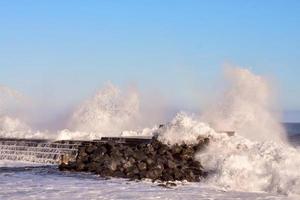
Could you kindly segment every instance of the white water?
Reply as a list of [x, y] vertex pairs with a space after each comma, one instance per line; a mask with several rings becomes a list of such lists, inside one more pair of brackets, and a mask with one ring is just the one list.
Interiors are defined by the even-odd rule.
[[[300, 173], [297, 168], [300, 164], [300, 152], [294, 148], [285, 143], [284, 131], [278, 122], [279, 118], [272, 112], [272, 97], [268, 83], [265, 79], [253, 74], [248, 70], [242, 69], [231, 69], [229, 73], [229, 83], [221, 99], [201, 116], [195, 115], [191, 116], [184, 113], [178, 113], [173, 120], [160, 129], [156, 126], [139, 131], [130, 131], [137, 127], [136, 123], [141, 115], [138, 95], [134, 90], [123, 93], [114, 86], [110, 85], [99, 92], [92, 98], [85, 102], [74, 111], [66, 130], [60, 130], [55, 133], [33, 131], [19, 119], [4, 114], [0, 119], [0, 133], [2, 137], [46, 138], [67, 139], [97, 139], [103, 136], [117, 136], [150, 135], [154, 132], [160, 132], [159, 140], [169, 144], [180, 143], [195, 143], [198, 137], [209, 137], [211, 141], [208, 147], [204, 152], [200, 152], [197, 157], [211, 173], [210, 177], [205, 181], [209, 187], [216, 186], [227, 191], [241, 191], [237, 192], [226, 192], [229, 196], [235, 194], [244, 199], [253, 192], [267, 192], [276, 195], [282, 194], [291, 196], [300, 195]], [[202, 194], [203, 185], [193, 184], [191, 191], [195, 198]], [[174, 198], [173, 194], [163, 192], [159, 189], [153, 191], [163, 198]], [[216, 130], [236, 130], [236, 135], [232, 137], [215, 131]], [[175, 191], [184, 195], [188, 193], [189, 186], [180, 191]], [[108, 193], [101, 193], [102, 190], [90, 195], [100, 194], [104, 196], [113, 191], [108, 189]], [[133, 187], [136, 191], [147, 186], [141, 184], [141, 186]], [[74, 189], [63, 185], [67, 191], [74, 191]], [[215, 194], [219, 194], [219, 190], [209, 189]], [[124, 187], [124, 191], [131, 191], [130, 187]], [[202, 198], [210, 198], [213, 194], [208, 194]], [[73, 178], [71, 179], [81, 186], [83, 185]], [[116, 182], [111, 183], [118, 185], [123, 183]], [[92, 192], [94, 187], [88, 184]], [[221, 195], [220, 199], [227, 197]], [[106, 183], [101, 181], [99, 185]], [[145, 193], [148, 189], [142, 189]], [[46, 179], [44, 185], [48, 184]], [[16, 179], [21, 179], [22, 175]], [[55, 184], [50, 183], [51, 187]], [[80, 191], [77, 195], [81, 196]], [[145, 196], [136, 196], [140, 198]]]
[[266, 192], [278, 194], [292, 195], [300, 195], [300, 174], [299, 170], [300, 162], [300, 151], [284, 143], [278, 143], [271, 141], [267, 141], [259, 142], [250, 140], [238, 135], [233, 136], [229, 136], [225, 133], [218, 133], [208, 126], [194, 117], [181, 113], [169, 124], [160, 138], [162, 141], [166, 141], [170, 143], [170, 141], [183, 142], [192, 142], [199, 137], [210, 137], [210, 145], [203, 151], [198, 153], [196, 157], [211, 174], [205, 182], [208, 184], [218, 186], [227, 190], [234, 190], [252, 192]]
[[108, 134], [117, 135], [123, 130], [132, 129], [139, 116], [139, 101], [138, 94], [133, 90], [128, 91], [123, 93], [116, 87], [111, 84], [109, 84], [101, 90], [92, 98], [88, 100], [79, 107], [73, 114], [70, 121], [70, 126], [69, 124], [71, 130], [87, 132], [96, 132], [104, 134]]
[[236, 68], [228, 68], [225, 72], [225, 79], [223, 83], [224, 90], [213, 104], [204, 113], [200, 119], [207, 122], [217, 130], [233, 130], [238, 132], [238, 134], [254, 141], [265, 141], [272, 140], [278, 142], [285, 142], [285, 133], [283, 128], [279, 122], [280, 118], [278, 114], [274, 112], [276, 101], [276, 97], [274, 93], [274, 90], [268, 80], [263, 77], [254, 74], [250, 71], [246, 69]]
[[7, 113], [7, 112], [14, 113], [16, 110], [22, 106], [20, 105], [26, 101], [26, 98], [19, 92], [8, 87], [0, 85], [0, 115], [3, 115]]
[[300, 164], [300, 151], [286, 145], [281, 145], [271, 142], [254, 142], [238, 136], [230, 137], [226, 135], [218, 135], [211, 138], [211, 143], [205, 152], [199, 153], [197, 158], [203, 163], [205, 169], [214, 172], [207, 181], [226, 189], [244, 191], [262, 191], [266, 192], [290, 195], [296, 194], [300, 196], [300, 174], [298, 167]]
[[291, 199], [284, 196], [261, 193], [231, 191], [227, 191], [213, 187], [200, 183], [180, 183], [176, 188], [168, 189], [157, 186], [158, 183], [152, 183], [147, 181], [139, 182], [128, 181], [123, 179], [115, 179], [105, 180], [95, 175], [64, 172], [60, 172], [54, 168], [37, 167], [37, 164], [33, 165], [25, 162], [0, 161], [0, 199], [20, 200], [39, 199], [45, 199], [50, 200], [55, 199], [91, 199], [89, 200], [98, 199], [104, 200], [107, 199], [123, 199], [128, 200], [135, 199], [139, 200], [168, 199], [179, 199], [202, 200], [212, 199], [217, 200], [226, 200], [236, 199], [251, 200], [255, 199], [266, 200], [277, 200]]
[[24, 121], [19, 118], [21, 116], [20, 111], [25, 104], [27, 103], [27, 99], [21, 93], [10, 88], [4, 86], [0, 86], [0, 137], [7, 138], [50, 138], [51, 136], [39, 131], [32, 131], [29, 125], [27, 125]]

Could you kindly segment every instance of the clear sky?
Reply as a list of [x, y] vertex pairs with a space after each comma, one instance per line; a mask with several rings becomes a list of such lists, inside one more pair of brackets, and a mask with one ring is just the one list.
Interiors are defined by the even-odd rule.
[[219, 77], [224, 63], [229, 62], [250, 68], [256, 73], [266, 75], [275, 80], [280, 90], [280, 103], [285, 110], [300, 110], [300, 1], [296, 0], [255, 0], [250, 1], [234, 0], [213, 0], [209, 1], [193, 0], [147, 0], [83, 1], [51, 0], [47, 1], [19, 0], [0, 1], [0, 84], [14, 88], [28, 95], [43, 99], [45, 103], [62, 106], [85, 97], [103, 85], [108, 80], [118, 85], [135, 84], [142, 90], [148, 87], [173, 98], [175, 104], [183, 104], [187, 107], [195, 107], [203, 95], [210, 92], [211, 87]]

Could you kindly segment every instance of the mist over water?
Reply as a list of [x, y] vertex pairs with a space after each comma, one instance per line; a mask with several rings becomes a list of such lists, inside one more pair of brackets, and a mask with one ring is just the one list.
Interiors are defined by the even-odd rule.
[[288, 145], [286, 138], [285, 132], [279, 120], [280, 118], [274, 112], [274, 103], [275, 97], [272, 93], [272, 87], [266, 79], [253, 73], [247, 69], [235, 68], [229, 68], [226, 72], [226, 76], [227, 84], [221, 97], [207, 110], [203, 114], [200, 119], [207, 122], [216, 130], [232, 130], [236, 132], [235, 136], [230, 137], [226, 134], [212, 132], [210, 136], [211, 140], [210, 144], [206, 150], [198, 154], [198, 158], [203, 164], [205, 169], [211, 172], [209, 178], [206, 180], [208, 184], [218, 185], [223, 188], [231, 190], [250, 191], [261, 191], [291, 195], [300, 194], [300, 174], [296, 167], [300, 165], [300, 151]]
[[[35, 127], [31, 127], [22, 119], [22, 115], [18, 115], [17, 109], [11, 109], [3, 99], [20, 99], [20, 94], [7, 88], [0, 90], [1, 95], [0, 104], [0, 137], [7, 137], [61, 139], [98, 139], [104, 136], [151, 136], [154, 132], [159, 133], [159, 139], [168, 144], [197, 142], [197, 137], [210, 137], [210, 143], [206, 150], [196, 155], [210, 175], [205, 183], [219, 186], [225, 189], [247, 191], [260, 191], [284, 194], [300, 194], [300, 174], [297, 168], [300, 164], [300, 152], [286, 143], [284, 128], [279, 124], [280, 116], [273, 113], [275, 97], [272, 93], [272, 87], [266, 79], [253, 73], [249, 70], [240, 68], [230, 68], [225, 70], [225, 86], [220, 92], [219, 98], [215, 101], [199, 116], [199, 113], [189, 114], [182, 112], [178, 113], [173, 119], [162, 128], [158, 129], [158, 124], [162, 118], [164, 108], [156, 101], [144, 101], [137, 89], [130, 87], [122, 91], [112, 84], [108, 84], [97, 92], [94, 96], [81, 103], [71, 113], [63, 130], [49, 131], [45, 130], [37, 131]], [[236, 135], [231, 137], [221, 131], [236, 131]], [[157, 104], [159, 106], [147, 106], [147, 104]], [[157, 116], [156, 122], [152, 117]]]
[[133, 129], [135, 124], [139, 119], [139, 97], [137, 92], [132, 89], [124, 92], [122, 92], [115, 86], [111, 84], [107, 84], [104, 88], [99, 91], [90, 99], [89, 99], [79, 106], [72, 115], [69, 124], [70, 129], [74, 131], [96, 132], [100, 133], [107, 134], [117, 135], [124, 130]]
[[255, 141], [262, 141], [273, 140], [277, 142], [282, 142], [286, 140], [284, 129], [280, 123], [279, 113], [275, 113], [276, 108], [274, 106], [274, 102], [276, 102], [276, 98], [272, 91], [274, 90], [267, 80], [260, 76], [253, 74], [250, 70], [239, 68], [226, 68], [225, 73], [224, 91], [208, 110], [205, 111], [201, 119], [209, 123], [214, 128], [217, 130], [232, 131], [236, 131], [240, 135]]
[[0, 86], [0, 136], [3, 137], [26, 137], [27, 134], [30, 130], [30, 128], [26, 123], [19, 119], [20, 115], [20, 111], [23, 104], [25, 100], [25, 97], [20, 93], [8, 87], [2, 86]]

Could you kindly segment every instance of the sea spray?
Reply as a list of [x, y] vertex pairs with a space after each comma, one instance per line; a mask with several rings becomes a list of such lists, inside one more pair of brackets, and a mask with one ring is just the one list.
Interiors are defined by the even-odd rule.
[[[111, 85], [100, 91], [92, 98], [83, 103], [73, 114], [68, 129], [59, 131], [53, 138], [58, 139], [96, 139], [102, 136], [121, 136], [151, 135], [159, 132], [159, 140], [167, 144], [184, 143], [196, 143], [198, 136], [210, 137], [210, 145], [196, 156], [201, 162], [205, 170], [210, 172], [206, 182], [226, 189], [248, 191], [261, 191], [285, 194], [300, 194], [300, 174], [298, 168], [300, 164], [300, 151], [282, 142], [284, 132], [272, 110], [271, 102], [273, 98], [270, 92], [270, 87], [265, 79], [256, 75], [245, 69], [231, 69], [228, 74], [229, 80], [228, 88], [217, 102], [200, 117], [196, 115], [192, 116], [185, 113], [178, 113], [173, 120], [162, 127], [156, 126], [139, 131], [129, 131], [136, 129], [137, 120], [140, 116], [140, 105], [138, 94], [134, 91], [122, 93], [119, 89]], [[50, 136], [47, 131], [40, 132], [31, 130], [28, 126], [19, 119], [2, 115], [0, 130], [0, 135], [7, 137], [41, 138]], [[236, 131], [235, 135], [231, 137], [224, 133], [218, 133], [214, 130], [231, 130]]]
[[188, 116], [186, 113], [180, 111], [170, 123], [168, 123], [156, 131], [158, 134], [158, 139], [164, 143], [171, 145], [184, 143], [187, 144], [193, 144], [197, 143], [199, 138], [202, 138], [207, 137], [210, 135], [215, 134], [215, 131], [206, 124]]
[[5, 133], [21, 132], [25, 132], [30, 130], [30, 127], [29, 129], [28, 125], [16, 118], [12, 118], [7, 116], [4, 116], [0, 117], [0, 132], [4, 134]]
[[106, 135], [104, 134], [99, 133], [95, 132], [91, 132], [77, 131], [72, 131], [68, 129], [65, 129], [57, 131], [56, 135], [55, 140], [87, 140], [102, 139], [100, 138]]
[[129, 132], [133, 131], [142, 130], [146, 127], [154, 127], [166, 120], [166, 107], [164, 98], [160, 95], [149, 91], [141, 93], [137, 88], [131, 85], [121, 89], [112, 83], [108, 83], [103, 87], [97, 91], [95, 95], [88, 99], [78, 106], [72, 114], [67, 127], [71, 131], [78, 131], [96, 133], [98, 137], [105, 136], [118, 136], [122, 132], [123, 136], [127, 130]]
[[300, 164], [300, 151], [285, 144], [272, 142], [254, 142], [237, 135], [231, 137], [225, 134], [217, 134], [210, 136], [210, 146], [203, 152], [199, 153], [197, 157], [203, 164], [205, 169], [210, 171], [210, 176], [206, 181], [211, 184], [216, 185], [229, 190], [236, 190], [253, 192], [254, 191], [259, 191], [284, 194], [296, 194], [300, 195], [300, 174], [298, 167]]
[[279, 122], [279, 118], [272, 110], [272, 101], [274, 101], [274, 97], [271, 92], [271, 87], [266, 79], [260, 76], [255, 75], [246, 69], [236, 68], [231, 68], [226, 70], [226, 76], [228, 84], [221, 98], [205, 112], [200, 119], [207, 122], [217, 130], [225, 130], [236, 131], [235, 135], [231, 137], [226, 134], [211, 132], [211, 141], [206, 151], [198, 154], [198, 159], [204, 163], [204, 168], [211, 172], [207, 182], [216, 185], [232, 190], [253, 191], [260, 191], [284, 194], [300, 194], [300, 174], [296, 167], [300, 165], [300, 152], [286, 143], [284, 130]]
[[0, 117], [0, 138], [14, 138], [33, 139], [49, 139], [53, 140], [56, 138], [56, 134], [51, 134], [50, 132], [46, 131], [35, 131], [30, 128], [27, 124], [20, 120], [20, 119], [7, 116], [4, 116]]
[[118, 88], [111, 84], [107, 84], [103, 89], [97, 92], [95, 96], [85, 102], [76, 109], [71, 118], [69, 125], [70, 129], [74, 131], [92, 132], [96, 132], [100, 134], [109, 135], [117, 135], [121, 133], [121, 131], [134, 128], [134, 123], [138, 120], [139, 110], [139, 101], [138, 94], [132, 90], [122, 93]]
[[241, 68], [226, 68], [225, 73], [225, 81], [222, 86], [225, 86], [225, 90], [209, 108], [205, 110], [201, 118], [201, 120], [208, 122], [215, 130], [225, 130], [238, 132], [238, 134], [254, 141], [265, 141], [272, 140], [278, 142], [285, 142], [285, 133], [283, 128], [279, 121], [278, 113], [275, 113], [273, 106], [276, 99], [274, 94], [272, 94], [272, 88], [268, 81], [263, 77], [253, 74], [250, 70]]
[[[300, 165], [300, 151], [286, 144], [284, 132], [278, 117], [272, 110], [272, 101], [274, 100], [267, 80], [252, 73], [246, 69], [235, 68], [227, 70], [227, 79], [229, 82], [224, 93], [214, 106], [213, 104], [201, 117], [187, 115], [182, 113], [176, 116], [172, 122], [161, 130], [159, 138], [166, 143], [180, 143], [182, 142], [193, 143], [198, 136], [204, 136], [210, 138], [210, 143], [207, 149], [198, 153], [197, 157], [203, 164], [204, 169], [210, 174], [206, 181], [209, 184], [216, 185], [229, 190], [238, 190], [251, 192], [255, 191], [276, 193], [288, 195], [300, 195], [300, 174], [298, 168]], [[221, 130], [231, 131], [235, 131], [235, 136], [229, 136]], [[203, 121], [208, 122], [216, 131]]]
[[197, 142], [197, 138], [209, 138], [209, 145], [195, 156], [203, 165], [204, 170], [208, 172], [209, 176], [204, 180], [207, 184], [220, 187], [226, 190], [234, 190], [252, 192], [265, 192], [288, 195], [300, 195], [300, 173], [298, 169], [300, 165], [300, 151], [284, 143], [279, 143], [272, 141], [252, 141], [238, 134], [230, 136], [226, 133], [218, 132], [214, 131], [209, 125], [201, 121], [197, 115], [189, 115], [185, 113], [179, 113], [174, 119], [163, 128], [158, 129], [159, 133], [159, 139], [167, 144], [182, 143], [193, 144]]
[[0, 116], [10, 116], [19, 117], [21, 114], [21, 112], [26, 104], [28, 99], [21, 93], [17, 91], [6, 86], [1, 86], [0, 84]]
[[23, 121], [19, 118], [17, 117], [19, 113], [19, 111], [26, 98], [19, 92], [8, 87], [4, 86], [0, 86], [0, 137], [9, 138], [19, 138], [24, 137], [22, 138], [38, 136], [36, 135], [38, 134], [31, 134], [31, 130], [29, 126]]

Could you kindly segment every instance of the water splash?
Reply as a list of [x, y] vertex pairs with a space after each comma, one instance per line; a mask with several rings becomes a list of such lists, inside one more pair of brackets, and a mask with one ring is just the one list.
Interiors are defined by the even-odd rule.
[[104, 88], [97, 92], [95, 96], [83, 103], [73, 114], [70, 121], [69, 126], [72, 131], [92, 132], [100, 134], [119, 135], [123, 130], [135, 128], [134, 126], [139, 117], [139, 100], [137, 92], [133, 90], [129, 90], [123, 94], [117, 87], [111, 84], [107, 84]]
[[226, 78], [225, 86], [227, 82], [227, 86], [222, 94], [204, 113], [201, 118], [202, 120], [207, 122], [217, 130], [232, 130], [238, 132], [238, 134], [255, 141], [263, 141], [272, 140], [278, 142], [282, 142], [286, 141], [284, 128], [282, 126], [279, 122], [278, 113], [274, 112], [273, 103], [276, 99], [272, 93], [272, 88], [268, 81], [263, 77], [253, 74], [249, 69], [235, 68], [227, 68], [225, 72]]
[[177, 143], [178, 144], [184, 143], [186, 144], [190, 144], [197, 143], [198, 139], [200, 138], [207, 137], [212, 134], [216, 132], [206, 124], [188, 116], [186, 113], [182, 112], [178, 113], [172, 121], [156, 131], [159, 135], [158, 139], [164, 143], [172, 145]]
[[300, 164], [300, 151], [285, 144], [272, 142], [254, 142], [238, 135], [230, 137], [225, 134], [210, 135], [210, 144], [204, 152], [199, 153], [197, 157], [201, 162], [206, 170], [211, 172], [207, 182], [211, 184], [220, 186], [226, 189], [244, 191], [259, 191], [289, 195], [294, 194], [300, 195], [300, 174], [298, 169], [297, 169]]
[[[138, 94], [133, 89], [123, 93], [117, 88], [110, 84], [84, 103], [73, 113], [68, 127], [69, 129], [58, 131], [54, 138], [63, 139], [96, 139], [104, 135], [117, 136], [126, 136], [149, 135], [159, 132], [159, 139], [167, 144], [182, 143], [196, 143], [198, 137], [210, 137], [210, 143], [207, 149], [197, 155], [204, 167], [212, 173], [207, 180], [207, 183], [220, 186], [227, 189], [249, 191], [261, 191], [285, 194], [300, 194], [300, 174], [298, 168], [300, 164], [300, 151], [284, 143], [284, 131], [278, 122], [278, 118], [273, 113], [272, 103], [273, 99], [268, 81], [262, 77], [256, 75], [246, 69], [234, 68], [227, 71], [228, 86], [219, 100], [200, 117], [196, 115], [192, 116], [185, 113], [180, 113], [169, 123], [162, 128], [156, 126], [139, 131], [123, 131], [127, 130], [136, 130], [138, 120], [141, 115]], [[0, 134], [10, 133], [4, 136], [12, 135], [18, 137], [49, 137], [47, 132], [40, 133], [31, 131], [29, 127], [17, 119], [2, 115], [0, 129]], [[237, 135], [230, 137], [226, 134], [218, 133], [214, 130], [223, 130], [235, 130]]]
[[273, 141], [252, 141], [242, 136], [238, 135], [230, 136], [226, 133], [215, 132], [209, 125], [198, 119], [201, 117], [194, 115], [189, 115], [185, 113], [179, 113], [165, 128], [159, 129], [160, 133], [159, 139], [167, 144], [182, 143], [196, 143], [198, 137], [208, 137], [210, 140], [208, 147], [203, 150], [196, 155], [196, 159], [201, 162], [205, 170], [209, 172], [209, 175], [205, 181], [209, 185], [221, 187], [225, 190], [229, 190], [249, 192], [266, 192], [287, 195], [300, 195], [300, 174], [298, 167], [300, 164], [300, 151], [295, 148], [283, 143], [277, 143]]

